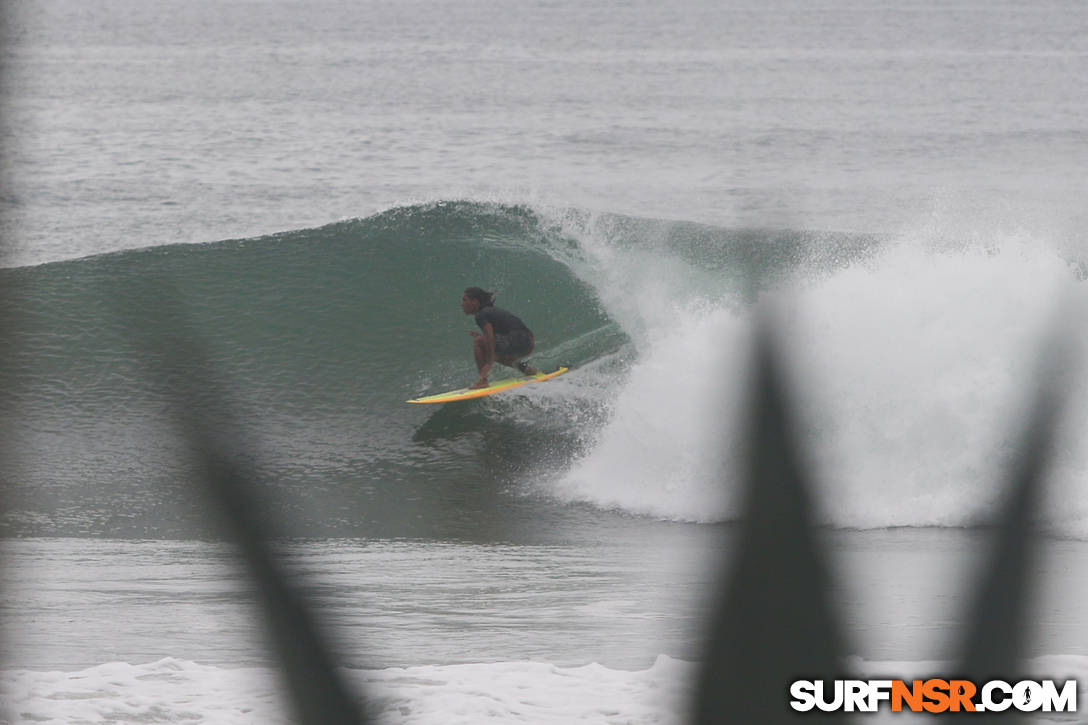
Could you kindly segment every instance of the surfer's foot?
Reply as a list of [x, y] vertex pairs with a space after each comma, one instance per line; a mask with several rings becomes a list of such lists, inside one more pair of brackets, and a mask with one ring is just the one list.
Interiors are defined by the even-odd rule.
[[518, 362], [517, 365], [517, 369], [525, 375], [537, 375], [540, 371], [530, 366], [525, 362]]
[[467, 388], [471, 390], [486, 388], [489, 384], [486, 378], [482, 378]]

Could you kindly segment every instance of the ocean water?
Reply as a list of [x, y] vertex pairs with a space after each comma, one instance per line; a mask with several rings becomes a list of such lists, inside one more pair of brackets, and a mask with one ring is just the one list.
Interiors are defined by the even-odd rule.
[[[252, 593], [195, 487], [168, 414], [186, 357], [155, 369], [139, 341], [164, 322], [192, 331], [226, 394], [183, 388], [190, 407], [212, 413], [228, 408], [240, 423], [287, 561], [317, 605], [350, 680], [364, 687], [384, 723], [675, 722], [682, 720], [713, 590], [739, 514], [737, 438], [755, 310], [768, 308], [790, 366], [838, 606], [859, 672], [939, 672], [959, 631], [1016, 440], [1016, 426], [1053, 327], [1088, 361], [1088, 129], [1088, 13], [1080, 2], [861, 2], [613, 3], [410, 0], [399, 2], [20, 0], [4, 7], [2, 283], [5, 299], [4, 442], [1, 720], [13, 722], [288, 723], [276, 672], [252, 613]], [[1040, 561], [1030, 651], [1035, 672], [1088, 681], [1088, 384], [1082, 372], [1065, 383], [1065, 417], [1039, 523], [1049, 535]], [[486, 286], [535, 330], [537, 367], [572, 366], [571, 374], [483, 401], [431, 409], [402, 401], [468, 383], [476, 376], [459, 296], [466, 285]]]

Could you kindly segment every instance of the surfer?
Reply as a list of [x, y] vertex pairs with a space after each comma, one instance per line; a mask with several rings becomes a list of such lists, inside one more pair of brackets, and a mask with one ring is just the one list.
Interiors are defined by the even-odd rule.
[[534, 335], [521, 320], [510, 312], [494, 306], [495, 293], [486, 291], [478, 287], [469, 287], [464, 291], [461, 303], [462, 312], [467, 315], [475, 315], [475, 320], [482, 332], [471, 331], [475, 360], [480, 378], [468, 389], [477, 389], [489, 386], [487, 377], [495, 361], [507, 367], [515, 367], [525, 375], [536, 375], [539, 371], [520, 361], [532, 352], [534, 345]]

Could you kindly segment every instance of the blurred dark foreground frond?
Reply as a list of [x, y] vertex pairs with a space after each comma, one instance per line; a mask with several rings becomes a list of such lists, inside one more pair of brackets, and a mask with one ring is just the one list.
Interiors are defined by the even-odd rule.
[[[725, 579], [720, 604], [710, 626], [691, 719], [699, 725], [715, 723], [761, 723], [772, 725], [794, 718], [787, 708], [789, 683], [796, 679], [833, 679], [843, 674], [844, 643], [829, 598], [829, 574], [813, 526], [807, 480], [789, 402], [768, 328], [758, 330], [750, 394], [744, 517], [740, 542], [731, 562], [732, 573]], [[808, 721], [838, 722], [842, 717], [809, 714]]]
[[[261, 486], [257, 475], [245, 461], [254, 459], [250, 445], [244, 442], [242, 426], [233, 418], [228, 392], [218, 381], [200, 345], [200, 338], [186, 325], [181, 312], [184, 308], [176, 302], [161, 309], [174, 309], [174, 317], [161, 316], [149, 330], [133, 331], [139, 348], [145, 350], [154, 375], [160, 380], [160, 391], [173, 415], [199, 489], [223, 526], [226, 537], [235, 542], [258, 593], [270, 644], [277, 659], [298, 720], [303, 725], [366, 725], [369, 721], [362, 706], [362, 693], [353, 692], [340, 674], [312, 607], [292, 583], [285, 568], [270, 547], [277, 536], [260, 512]], [[197, 397], [219, 401], [217, 405], [186, 405]], [[160, 294], [171, 295], [170, 288], [163, 284]]]

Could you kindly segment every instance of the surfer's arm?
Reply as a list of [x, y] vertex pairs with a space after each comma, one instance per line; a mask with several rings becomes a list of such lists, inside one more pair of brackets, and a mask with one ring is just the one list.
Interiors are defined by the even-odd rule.
[[474, 348], [477, 366], [480, 376], [478, 380], [472, 387], [485, 387], [487, 383], [487, 376], [495, 361], [495, 336], [493, 327], [491, 323], [485, 322], [482, 326], [483, 333], [470, 330], [470, 334], [474, 340]]
[[482, 328], [482, 336], [484, 339], [484, 348], [486, 352], [486, 357], [484, 361], [484, 365], [481, 372], [484, 377], [490, 370], [496, 358], [495, 342], [495, 335], [493, 326], [490, 322], [486, 322]]

